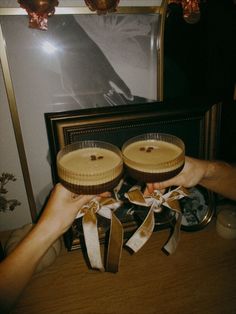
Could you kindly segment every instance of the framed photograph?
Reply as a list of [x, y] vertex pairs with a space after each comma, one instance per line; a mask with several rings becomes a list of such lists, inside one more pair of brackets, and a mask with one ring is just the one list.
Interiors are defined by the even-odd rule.
[[164, 24], [167, 0], [120, 0], [117, 12], [104, 15], [98, 15], [90, 10], [83, 0], [61, 0], [55, 9], [55, 14], [48, 19], [48, 29], [44, 31], [28, 27], [29, 19], [26, 11], [15, 1], [10, 1], [1, 1], [0, 8], [0, 59], [3, 82], [0, 94], [3, 105], [9, 109], [16, 142], [15, 144], [22, 170], [22, 178], [27, 194], [32, 220], [35, 221], [44, 204], [53, 184], [51, 176], [51, 169], [48, 143], [44, 117], [44, 113], [87, 109], [94, 108], [119, 106], [162, 100], [163, 94], [163, 44]]
[[[208, 152], [209, 148], [208, 134], [209, 136], [209, 106], [206, 104], [201, 104], [197, 103], [191, 107], [183, 103], [174, 105], [162, 102], [152, 102], [148, 103], [142, 103], [135, 105], [127, 105], [120, 107], [90, 109], [77, 111], [54, 113], [49, 113], [45, 114], [45, 118], [49, 142], [52, 170], [53, 183], [58, 182], [58, 178], [56, 164], [56, 157], [59, 150], [66, 145], [82, 140], [100, 140], [109, 142], [121, 148], [122, 144], [128, 139], [134, 136], [150, 132], [169, 133], [177, 136], [184, 141], [186, 148], [186, 155], [204, 159]], [[135, 230], [145, 216], [144, 210], [125, 203], [125, 207], [119, 209], [116, 213], [122, 222], [126, 236]], [[70, 250], [79, 247], [81, 243], [82, 230], [79, 222], [75, 221], [74, 225], [65, 236], [66, 247]], [[165, 228], [170, 228], [170, 222], [175, 218], [170, 216], [168, 221], [165, 220], [168, 214], [163, 212], [163, 217], [158, 216], [156, 222], [156, 229]], [[202, 217], [201, 222], [195, 223], [195, 227], [189, 223], [182, 227], [187, 230], [197, 228], [196, 225], [202, 226], [206, 223], [206, 218]], [[120, 193], [123, 194], [135, 183], [131, 181], [125, 180]], [[105, 238], [105, 225], [101, 223], [101, 240]], [[213, 208], [213, 204], [209, 204], [209, 208]], [[208, 198], [207, 202], [212, 201]], [[185, 211], [187, 214], [187, 207]]]
[[189, 196], [179, 200], [180, 206], [182, 210], [183, 215], [182, 220], [181, 229], [185, 231], [196, 231], [200, 230], [206, 226], [211, 220], [215, 213], [215, 198], [213, 193], [204, 188], [200, 186], [197, 186], [189, 189]]

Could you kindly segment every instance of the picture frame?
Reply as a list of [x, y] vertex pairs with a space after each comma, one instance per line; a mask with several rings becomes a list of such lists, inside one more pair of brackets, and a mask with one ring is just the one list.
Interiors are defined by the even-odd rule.
[[215, 203], [216, 201], [214, 193], [201, 186], [198, 185], [188, 189], [189, 193], [189, 196], [185, 198], [179, 200], [180, 206], [182, 210], [183, 217], [182, 218], [181, 230], [189, 232], [201, 230], [209, 224], [215, 214], [216, 207]]
[[[91, 109], [76, 111], [53, 113], [45, 113], [45, 119], [49, 142], [51, 161], [53, 182], [55, 183], [59, 181], [57, 173], [56, 162], [56, 156], [60, 149], [65, 146], [81, 140], [100, 140], [109, 142], [121, 148], [122, 144], [131, 137], [145, 133], [159, 132], [160, 133], [169, 133], [181, 138], [184, 142], [186, 147], [186, 155], [198, 158], [206, 158], [214, 148], [210, 146], [209, 135], [209, 131], [211, 127], [209, 124], [209, 112], [212, 108], [208, 104], [200, 103], [196, 103], [189, 107], [188, 103], [175, 103], [175, 105], [163, 102], [151, 102], [135, 105], [128, 105], [120, 107], [115, 107]], [[135, 231], [145, 216], [145, 211], [132, 205], [128, 204], [124, 211], [122, 209], [116, 213], [122, 222], [125, 234], [125, 238]], [[81, 247], [83, 237], [80, 223], [76, 220], [72, 227], [65, 235], [65, 243], [68, 250], [72, 250]], [[183, 230], [193, 231], [199, 229], [208, 223], [211, 219], [214, 212], [214, 204], [210, 194], [206, 202], [209, 202], [207, 223], [203, 220], [197, 224], [183, 227]], [[156, 222], [155, 230], [172, 227], [174, 222], [174, 217], [172, 217], [166, 222], [166, 214], [163, 218], [159, 216]], [[102, 243], [105, 239], [105, 228], [101, 221], [100, 239]], [[128, 181], [124, 187], [125, 191], [131, 187], [133, 183]]]
[[[95, 12], [90, 11], [83, 0], [61, 0], [56, 8], [55, 13], [48, 21], [48, 32], [29, 28], [27, 12], [15, 1], [2, 1], [0, 8], [0, 58], [3, 81], [0, 93], [3, 93], [4, 105], [9, 109], [14, 133], [24, 187], [26, 191], [31, 218], [35, 222], [52, 187], [52, 181], [50, 175], [50, 165], [48, 161], [48, 147], [47, 136], [44, 121], [44, 113], [53, 111], [78, 110], [92, 107], [120, 105], [127, 103], [137, 104], [145, 99], [163, 100], [163, 69], [164, 59], [163, 46], [164, 26], [167, 4], [167, 0], [121, 0], [116, 13], [102, 16], [97, 16]], [[110, 76], [104, 84], [111, 87], [104, 92], [102, 87], [101, 98], [106, 103], [97, 103], [98, 95], [93, 91], [94, 86], [87, 87], [95, 76], [95, 68], [99, 68], [95, 81], [100, 82], [105, 77], [103, 64], [89, 44], [85, 45], [92, 54], [82, 74], [77, 76], [79, 71], [74, 71], [75, 67], [70, 65], [65, 67], [75, 74], [75, 80], [81, 90], [79, 102], [68, 75], [64, 75], [67, 71], [61, 68], [61, 59], [69, 55], [72, 61], [74, 50], [82, 48], [77, 43], [82, 43], [86, 32], [90, 34], [89, 43], [104, 51], [103, 60], [110, 61], [110, 56], [114, 55], [116, 39], [120, 37], [109, 31], [110, 40], [102, 40], [104, 33], [108, 34], [108, 27], [103, 27], [99, 34], [97, 25], [106, 20], [120, 20], [112, 29], [117, 29], [124, 34], [122, 26], [125, 19], [127, 30], [126, 34], [129, 41], [141, 45], [146, 37], [141, 32], [150, 30], [151, 36], [148, 44], [144, 42], [140, 54], [136, 56], [137, 49], [125, 46], [125, 39], [121, 45], [117, 41], [117, 48], [122, 47], [122, 53], [128, 53], [132, 58], [134, 74], [118, 61], [115, 65], [111, 62], [107, 62], [115, 68], [115, 72], [125, 71], [125, 79], [119, 72], [118, 79], [110, 86]], [[140, 62], [144, 69], [142, 49], [149, 50], [147, 58], [148, 68], [143, 72], [136, 72]], [[81, 21], [80, 29], [86, 26], [86, 31], [76, 39], [70, 37], [78, 27], [76, 19]], [[136, 26], [136, 16], [145, 26], [139, 27], [138, 31], [131, 33]], [[67, 49], [66, 53], [62, 52], [64, 44], [70, 38], [68, 46], [73, 49]], [[62, 44], [56, 47], [51, 45], [50, 38], [57, 43], [61, 40]], [[141, 90], [146, 85], [146, 91], [141, 95], [136, 95], [137, 90]], [[101, 47], [109, 42], [113, 44], [112, 51], [108, 46]], [[72, 30], [63, 28], [65, 24], [72, 25]], [[89, 19], [96, 20], [96, 23], [89, 23]], [[146, 74], [145, 84], [141, 84]], [[88, 67], [89, 76], [85, 79]], [[37, 129], [33, 137], [30, 135]], [[134, 78], [140, 81], [138, 85]], [[94, 42], [97, 38], [101, 42]], [[86, 57], [86, 53], [79, 51]], [[34, 153], [40, 148], [37, 155]], [[127, 57], [123, 55], [123, 61]], [[127, 85], [123, 91], [123, 85]], [[41, 171], [38, 171], [40, 165]]]

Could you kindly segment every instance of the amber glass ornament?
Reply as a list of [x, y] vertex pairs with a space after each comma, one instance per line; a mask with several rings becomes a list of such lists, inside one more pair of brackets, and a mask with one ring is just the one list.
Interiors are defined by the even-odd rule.
[[198, 22], [200, 19], [200, 14], [199, 1], [197, 0], [184, 0], [183, 2], [182, 0], [183, 13], [183, 17], [186, 22], [190, 24], [194, 24]]
[[36, 28], [42, 30], [47, 30], [47, 27], [48, 17], [52, 16], [55, 12], [55, 8], [60, 3], [56, 0], [18, 0], [18, 2], [22, 8], [26, 10], [28, 14], [29, 18], [29, 27], [34, 28]]
[[169, 4], [176, 3], [177, 5], [181, 5], [183, 10], [183, 17], [186, 22], [190, 24], [194, 24], [198, 22], [200, 19], [201, 15], [199, 3], [200, 3], [200, 0], [169, 0], [168, 2]]
[[86, 5], [88, 6], [91, 11], [97, 11], [98, 14], [105, 14], [108, 12], [115, 12], [119, 3], [120, 0], [85, 0]]

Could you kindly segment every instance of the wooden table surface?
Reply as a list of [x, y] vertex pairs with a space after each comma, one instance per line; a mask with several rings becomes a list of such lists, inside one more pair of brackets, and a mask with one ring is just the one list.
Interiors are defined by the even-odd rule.
[[88, 314], [161, 314], [165, 313], [182, 314], [223, 314], [236, 313], [236, 240], [224, 240], [216, 232], [214, 219], [207, 227], [200, 231], [188, 233], [182, 231], [180, 242], [176, 252], [172, 256], [167, 256], [160, 250], [168, 237], [168, 230], [164, 230], [154, 233], [146, 244], [140, 251], [133, 255], [123, 249], [119, 273], [102, 273], [88, 269], [82, 254], [81, 250], [68, 252], [64, 249], [53, 265], [36, 275], [32, 279], [12, 313], [32, 314], [63, 313]]

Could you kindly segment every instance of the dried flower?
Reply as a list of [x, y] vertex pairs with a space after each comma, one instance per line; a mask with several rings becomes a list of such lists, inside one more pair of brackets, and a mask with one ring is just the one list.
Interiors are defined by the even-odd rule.
[[9, 192], [8, 191], [5, 187], [9, 182], [10, 181], [14, 182], [16, 181], [16, 177], [12, 174], [4, 172], [0, 177], [0, 211], [4, 212], [8, 210], [13, 211], [17, 205], [18, 206], [22, 204], [17, 200], [15, 199], [6, 199], [5, 195]]

